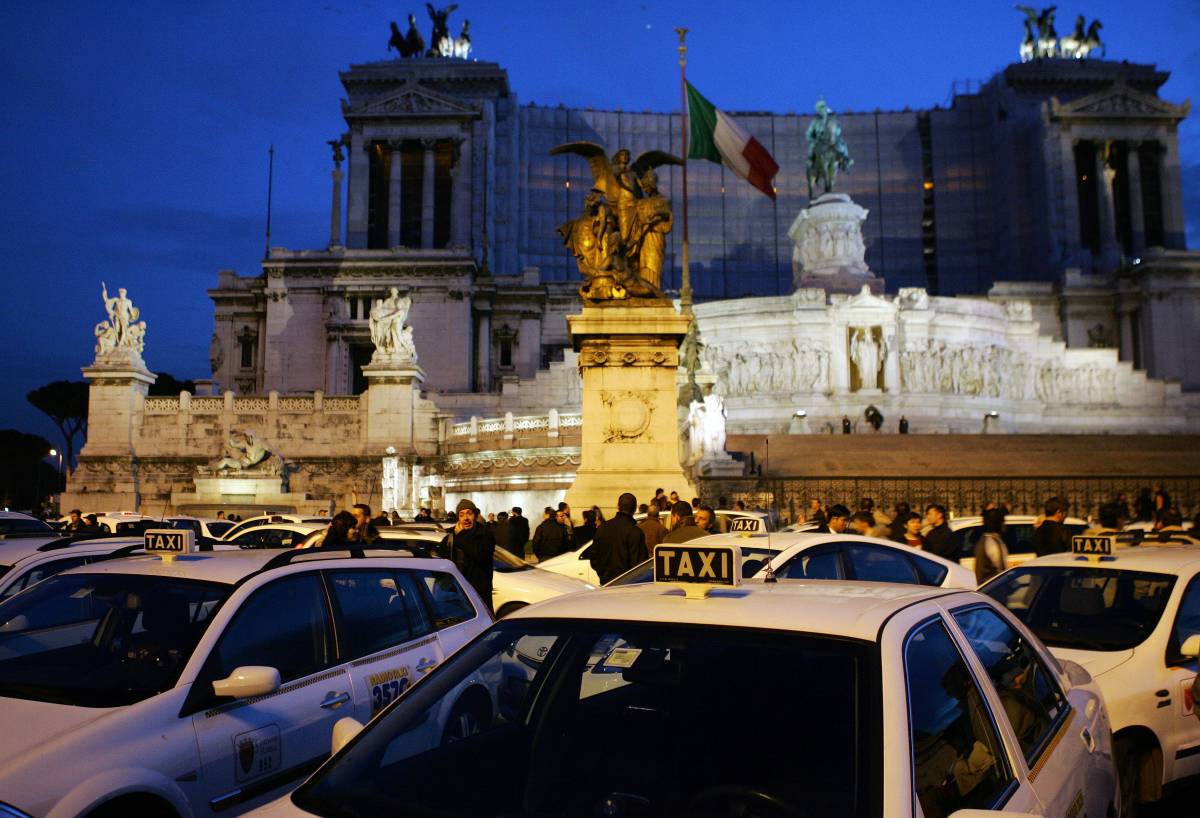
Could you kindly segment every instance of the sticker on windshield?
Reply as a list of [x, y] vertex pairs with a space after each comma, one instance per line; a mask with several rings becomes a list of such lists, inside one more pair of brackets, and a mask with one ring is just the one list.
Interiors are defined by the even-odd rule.
[[259, 729], [235, 735], [233, 741], [235, 756], [235, 777], [238, 782], [246, 781], [278, 771], [281, 765], [281, 745], [280, 732], [277, 725], [272, 724]]
[[369, 676], [367, 682], [371, 689], [371, 706], [373, 715], [402, 694], [411, 683], [411, 671], [408, 665], [376, 673]]
[[612, 650], [604, 663], [606, 667], [613, 668], [628, 668], [632, 666], [642, 651], [641, 649], [626, 647], [619, 647]]
[[71, 594], [69, 598], [76, 599], [82, 599], [92, 595], [93, 589], [89, 587], [84, 587]]

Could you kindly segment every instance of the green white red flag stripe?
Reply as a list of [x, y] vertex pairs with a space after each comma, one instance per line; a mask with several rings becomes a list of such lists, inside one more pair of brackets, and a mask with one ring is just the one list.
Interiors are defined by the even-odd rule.
[[779, 169], [769, 152], [730, 116], [718, 109], [695, 89], [689, 81], [687, 85], [688, 110], [690, 122], [688, 158], [706, 159], [725, 166], [771, 198], [775, 199], [773, 180]]

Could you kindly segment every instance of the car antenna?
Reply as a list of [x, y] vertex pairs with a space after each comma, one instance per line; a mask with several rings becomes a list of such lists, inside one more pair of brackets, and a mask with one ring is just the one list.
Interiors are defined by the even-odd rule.
[[[767, 530], [769, 558], [766, 564], [766, 570], [764, 576], [764, 583], [773, 584], [777, 582], [773, 566], [773, 562], [776, 554], [771, 541], [772, 532], [769, 523], [771, 510], [767, 509], [767, 518], [764, 522], [764, 526]], [[769, 458], [769, 435], [764, 440], [765, 453], [764, 462]]]

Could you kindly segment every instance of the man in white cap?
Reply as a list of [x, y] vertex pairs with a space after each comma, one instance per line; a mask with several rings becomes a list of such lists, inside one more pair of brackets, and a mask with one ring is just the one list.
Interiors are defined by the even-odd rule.
[[486, 525], [479, 524], [476, 519], [478, 509], [470, 499], [462, 498], [456, 506], [456, 524], [451, 536], [454, 561], [467, 581], [478, 593], [490, 613], [494, 613], [492, 609], [492, 582], [495, 541], [491, 532]]

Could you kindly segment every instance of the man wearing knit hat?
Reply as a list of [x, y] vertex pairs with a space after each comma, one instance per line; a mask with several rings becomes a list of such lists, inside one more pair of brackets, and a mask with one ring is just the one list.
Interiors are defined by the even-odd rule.
[[470, 499], [462, 498], [456, 506], [457, 521], [451, 537], [451, 549], [456, 564], [467, 581], [478, 593], [490, 613], [494, 613], [492, 609], [492, 582], [495, 541], [487, 526], [479, 524], [476, 519], [478, 509]]

